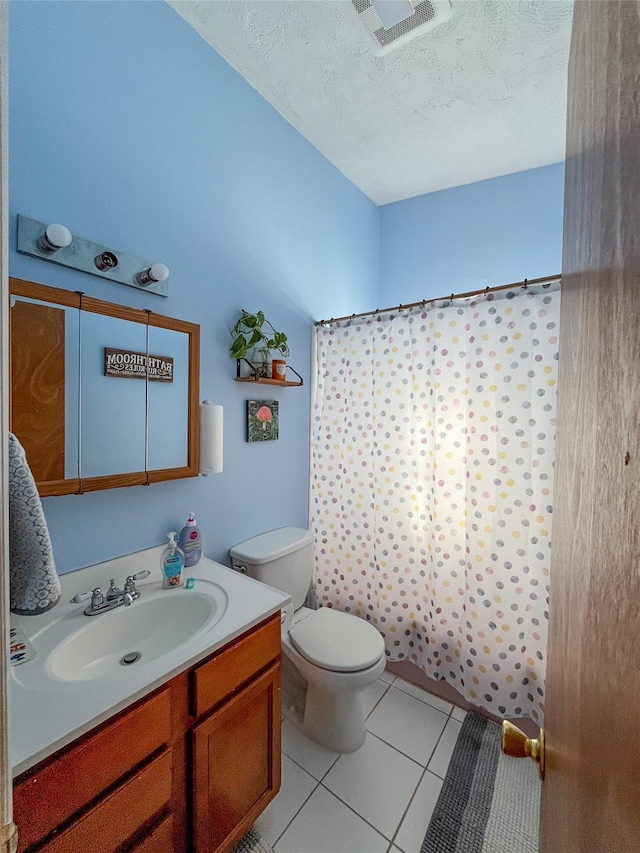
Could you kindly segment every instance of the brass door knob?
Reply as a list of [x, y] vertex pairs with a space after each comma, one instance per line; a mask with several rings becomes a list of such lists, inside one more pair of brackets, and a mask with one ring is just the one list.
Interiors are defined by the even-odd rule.
[[505, 720], [502, 724], [502, 752], [506, 755], [513, 757], [531, 757], [538, 765], [540, 778], [544, 780], [545, 766], [545, 746], [544, 729], [541, 729], [537, 739], [529, 738], [523, 731], [513, 724]]

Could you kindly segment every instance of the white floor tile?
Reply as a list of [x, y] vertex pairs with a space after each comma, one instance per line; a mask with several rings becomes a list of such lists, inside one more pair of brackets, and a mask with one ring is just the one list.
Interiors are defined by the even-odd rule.
[[368, 732], [364, 746], [354, 753], [341, 756], [321, 783], [331, 791], [391, 841], [423, 772], [422, 767]]
[[362, 695], [365, 717], [367, 717], [387, 690], [389, 689], [389, 684], [379, 679], [370, 685], [363, 691]]
[[387, 670], [386, 669], [380, 677], [381, 680], [389, 684], [393, 683], [395, 679], [395, 676], [389, 671]]
[[411, 758], [426, 766], [447, 721], [447, 716], [429, 705], [391, 686], [380, 701], [367, 720], [367, 729]]
[[339, 754], [326, 749], [310, 740], [289, 721], [285, 720], [282, 726], [282, 751], [316, 779], [321, 780], [336, 760]]
[[428, 765], [428, 769], [443, 779], [446, 775], [450, 759], [462, 726], [462, 722], [450, 718], [435, 751]]
[[419, 853], [425, 835], [443, 783], [441, 779], [427, 771], [419, 785], [406, 815], [394, 840], [395, 845], [405, 853]]
[[461, 708], [454, 706], [451, 716], [458, 721], [463, 722], [466, 717], [467, 712]]
[[276, 853], [386, 853], [389, 845], [388, 841], [322, 786], [318, 786], [276, 844], [274, 849]]
[[280, 791], [255, 822], [256, 829], [269, 845], [273, 846], [277, 840], [284, 831], [318, 783], [315, 779], [285, 755], [282, 755], [282, 779]]
[[451, 711], [453, 706], [440, 698], [419, 687], [397, 677], [393, 686], [420, 700], [448, 715]]

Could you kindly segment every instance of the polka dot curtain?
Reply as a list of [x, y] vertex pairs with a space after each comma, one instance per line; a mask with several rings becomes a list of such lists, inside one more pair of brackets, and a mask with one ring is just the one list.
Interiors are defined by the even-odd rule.
[[320, 603], [366, 618], [382, 632], [389, 661], [412, 660], [431, 678], [447, 680], [472, 702], [498, 715], [543, 717], [553, 475], [560, 285], [502, 291], [478, 298], [428, 303], [424, 306], [316, 328], [317, 373], [313, 398], [311, 520], [316, 537], [315, 590]]

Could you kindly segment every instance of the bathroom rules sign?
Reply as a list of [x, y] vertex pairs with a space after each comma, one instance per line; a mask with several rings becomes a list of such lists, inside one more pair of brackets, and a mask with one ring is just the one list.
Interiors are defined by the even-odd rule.
[[173, 382], [173, 358], [166, 356], [157, 356], [128, 350], [124, 350], [105, 347], [104, 354], [105, 365], [104, 372], [105, 376], [114, 376], [122, 378], [138, 378], [143, 379], [147, 378], [151, 381]]

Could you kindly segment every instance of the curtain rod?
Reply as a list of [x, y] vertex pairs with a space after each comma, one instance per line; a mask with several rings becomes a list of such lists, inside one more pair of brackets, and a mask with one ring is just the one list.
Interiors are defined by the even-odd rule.
[[478, 295], [486, 295], [490, 293], [521, 287], [526, 290], [530, 286], [541, 285], [560, 280], [562, 275], [558, 274], [553, 276], [521, 281], [499, 286], [487, 287], [483, 289], [433, 298], [407, 304], [402, 304], [388, 308], [354, 314], [326, 320], [317, 321], [315, 325], [320, 326], [345, 320], [349, 320], [408, 309], [447, 299], [456, 299], [469, 298]]

